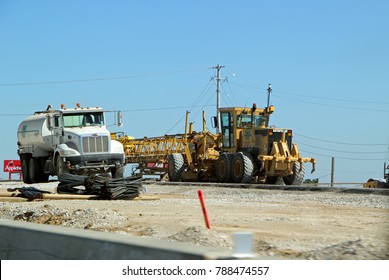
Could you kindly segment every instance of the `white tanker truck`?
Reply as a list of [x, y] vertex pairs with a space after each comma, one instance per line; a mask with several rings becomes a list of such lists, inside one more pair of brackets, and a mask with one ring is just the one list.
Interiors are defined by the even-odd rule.
[[[61, 109], [53, 110], [49, 104], [46, 111], [36, 112], [22, 121], [18, 128], [17, 135], [18, 154], [21, 160], [23, 181], [28, 184], [48, 181], [50, 175], [60, 177], [65, 173], [70, 173], [82, 175], [108, 173], [110, 172], [113, 178], [122, 178], [124, 174], [125, 164], [125, 158], [123, 146], [120, 142], [111, 139], [110, 134], [105, 125], [105, 117], [103, 109], [99, 107], [91, 108], [82, 108], [77, 103], [77, 107], [69, 109], [61, 104]], [[118, 117], [118, 124], [121, 124], [121, 115], [119, 112]]]

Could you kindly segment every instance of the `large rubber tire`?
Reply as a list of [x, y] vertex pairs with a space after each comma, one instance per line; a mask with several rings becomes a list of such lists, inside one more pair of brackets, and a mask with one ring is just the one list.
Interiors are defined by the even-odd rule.
[[41, 179], [41, 171], [40, 160], [36, 158], [31, 157], [29, 160], [28, 171], [31, 184], [32, 183], [39, 183]]
[[31, 184], [31, 181], [29, 173], [29, 161], [31, 157], [28, 155], [23, 154], [23, 155], [20, 156], [22, 171], [22, 178], [24, 183], [27, 184]]
[[69, 173], [69, 171], [67, 167], [63, 161], [63, 159], [58, 155], [57, 154], [56, 161], [56, 171], [58, 179], [64, 175], [64, 174]]
[[252, 181], [252, 177], [254, 169], [253, 161], [249, 155], [241, 152], [239, 152], [234, 155], [233, 162], [233, 167], [232, 178], [235, 183], [249, 183]]
[[184, 159], [182, 155], [182, 154], [177, 153], [173, 153], [168, 156], [168, 172], [169, 180], [172, 181], [180, 181], [181, 179], [181, 175], [185, 167], [184, 164]]
[[[295, 163], [293, 166], [293, 174], [290, 175], [283, 178], [284, 181], [286, 185], [302, 185], [304, 180], [305, 172], [304, 164], [303, 164], [299, 162], [295, 162]], [[300, 163], [302, 166], [301, 172], [300, 169]]]
[[233, 162], [234, 154], [228, 153], [221, 153], [216, 163], [216, 175], [218, 182], [232, 182]]

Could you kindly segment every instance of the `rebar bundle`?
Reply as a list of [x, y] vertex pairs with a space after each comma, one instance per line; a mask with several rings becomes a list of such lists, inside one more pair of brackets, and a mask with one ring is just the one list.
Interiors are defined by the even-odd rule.
[[[141, 175], [139, 175], [123, 178], [111, 178], [98, 175], [85, 176], [70, 174], [65, 174], [60, 178], [60, 182], [57, 188], [57, 193], [62, 194], [64, 193], [69, 194], [76, 194], [97, 195], [99, 199], [111, 200], [120, 199], [131, 199], [139, 196], [140, 192], [144, 191]], [[80, 188], [81, 185], [85, 188]]]

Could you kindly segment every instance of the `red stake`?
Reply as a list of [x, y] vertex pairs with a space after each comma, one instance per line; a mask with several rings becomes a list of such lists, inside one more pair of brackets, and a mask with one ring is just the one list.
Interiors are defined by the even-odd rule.
[[198, 194], [200, 201], [204, 217], [206, 226], [209, 230], [210, 228], [210, 223], [207, 211], [205, 205], [203, 192], [202, 190], [198, 190]]

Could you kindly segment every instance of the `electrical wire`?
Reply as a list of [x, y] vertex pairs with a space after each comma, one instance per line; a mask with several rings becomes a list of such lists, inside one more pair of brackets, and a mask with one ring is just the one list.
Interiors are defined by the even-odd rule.
[[[353, 102], [360, 103], [378, 104], [382, 105], [385, 104], [389, 104], [389, 102], [381, 101], [383, 102], [373, 101], [367, 101], [357, 100], [359, 101], [352, 100], [331, 98], [307, 96], [298, 94], [290, 93], [288, 95], [282, 94], [282, 91], [273, 89], [272, 95], [279, 98], [291, 100], [303, 103], [322, 106], [334, 108], [348, 109], [351, 110], [366, 111], [366, 108], [353, 107], [340, 105], [336, 104], [328, 104], [303, 100], [297, 98], [291, 97], [291, 95], [296, 96], [300, 96], [309, 98], [313, 99], [317, 99], [346, 102], [349, 103]], [[261, 88], [256, 86], [242, 84], [236, 82], [232, 82], [232, 84], [235, 84], [250, 91], [261, 92], [266, 92], [266, 89]], [[373, 112], [389, 112], [389, 110], [385, 109], [374, 108]]]
[[229, 82], [229, 79], [226, 80], [226, 81], [231, 95], [233, 99], [234, 103], [232, 104], [238, 104], [238, 103], [235, 98], [235, 96], [232, 90], [231, 86]]
[[296, 133], [293, 134], [306, 138], [323, 142], [336, 144], [345, 145], [363, 146], [389, 146], [389, 143], [352, 143], [340, 142], [325, 140], [317, 138], [311, 137]]
[[[282, 96], [275, 94], [271, 94], [274, 96], [278, 97], [295, 101], [303, 103], [316, 105], [334, 108], [338, 108], [345, 109], [353, 110], [366, 111], [366, 108], [362, 108], [345, 106], [333, 104], [326, 104], [315, 102], [307, 101], [289, 97]], [[373, 108], [375, 109], [371, 112], [389, 112], [389, 110], [381, 109]]]
[[[339, 152], [343, 153], [360, 154], [382, 154], [386, 152], [378, 152], [360, 151], [347, 151], [331, 149], [328, 149], [316, 146], [304, 143], [300, 141], [298, 141], [298, 143], [306, 146], [315, 148], [328, 151]], [[388, 150], [387, 152], [389, 152]]]
[[[222, 99], [224, 100], [227, 105], [233, 107], [235, 103], [236, 105], [238, 104], [234, 99], [234, 103], [231, 99], [230, 94], [228, 94], [226, 89], [224, 87], [222, 83], [221, 87], [222, 89], [222, 93], [224, 92], [225, 94], [221, 94]], [[232, 97], [233, 97], [232, 92], [230, 87], [230, 92]]]
[[[199, 115], [197, 114], [206, 107], [215, 106], [213, 105], [205, 105], [197, 106], [197, 105], [201, 100], [201, 99], [205, 97], [205, 96], [209, 91], [212, 85], [212, 79], [209, 80], [209, 81], [202, 91], [195, 100], [189, 108], [188, 110], [188, 107], [184, 107], [190, 112], [193, 109], [197, 107], [201, 107], [201, 108], [195, 115], [195, 116]], [[164, 134], [168, 134], [174, 129], [183, 121], [186, 116], [182, 116], [181, 118], [177, 120], [177, 122]], [[192, 119], [195, 117], [191, 116]], [[208, 104], [208, 102], [204, 103], [207, 104]], [[184, 130], [183, 128], [182, 131]]]
[[328, 155], [317, 153], [303, 149], [301, 149], [299, 150], [305, 153], [317, 155], [331, 158], [333, 157], [339, 159], [350, 160], [367, 161], [382, 161], [389, 160], [389, 156], [386, 158], [353, 158], [337, 156]]
[[[130, 109], [120, 110], [122, 112], [130, 112], [147, 111], [160, 111], [167, 110], [184, 109], [188, 109], [188, 107], [186, 106], [181, 106], [179, 107], [169, 107], [151, 108], [134, 109]], [[214, 105], [201, 105], [197, 106], [192, 106], [192, 108], [198, 107], [202, 107], [201, 108], [213, 106]], [[106, 111], [109, 112], [114, 112], [112, 111]], [[117, 109], [116, 111], [118, 111]]]
[[[280, 95], [293, 96], [298, 96], [313, 99], [328, 100], [333, 101], [337, 101], [351, 103], [358, 103], [367, 104], [365, 103], [374, 104], [378, 104], [380, 105], [385, 104], [389, 104], [389, 102], [381, 101], [360, 100], [350, 99], [343, 99], [327, 97], [313, 96], [306, 95], [289, 92], [276, 89], [273, 89], [272, 93], [279, 93]], [[251, 91], [260, 92], [266, 93], [266, 89], [261, 87], [237, 82], [232, 82], [230, 83], [234, 84]], [[357, 108], [360, 109], [362, 108]]]
[[150, 73], [134, 75], [115, 76], [111, 77], [102, 77], [86, 79], [61, 80], [55, 81], [46, 81], [30, 82], [8, 83], [0, 83], [0, 87], [23, 86], [32, 86], [41, 85], [60, 84], [73, 83], [94, 82], [101, 81], [118, 80], [138, 78], [158, 76], [177, 74], [177, 73], [194, 72], [208, 70], [208, 68], [201, 68], [199, 69], [187, 69], [172, 71], [164, 72]]
[[348, 99], [343, 99], [327, 97], [311, 96], [293, 93], [288, 92], [279, 90], [277, 90], [275, 91], [282, 94], [298, 96], [303, 97], [314, 99], [328, 100], [333, 101], [337, 101], [351, 103], [358, 103], [367, 104], [365, 103], [372, 104], [378, 104], [380, 105], [385, 104], [389, 104], [389, 102], [375, 101], [362, 100]]

